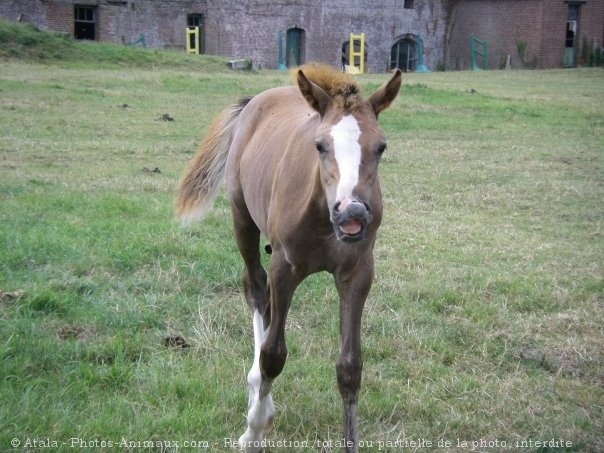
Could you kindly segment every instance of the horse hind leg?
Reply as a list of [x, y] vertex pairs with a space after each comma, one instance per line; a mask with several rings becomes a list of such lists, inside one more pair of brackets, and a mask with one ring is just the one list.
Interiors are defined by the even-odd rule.
[[238, 249], [245, 265], [243, 280], [245, 299], [253, 313], [256, 309], [264, 318], [266, 327], [268, 324], [268, 286], [266, 270], [262, 266], [259, 247], [260, 245], [260, 231], [254, 222], [244, 202], [241, 197], [232, 197], [231, 202], [231, 207], [236, 240]]

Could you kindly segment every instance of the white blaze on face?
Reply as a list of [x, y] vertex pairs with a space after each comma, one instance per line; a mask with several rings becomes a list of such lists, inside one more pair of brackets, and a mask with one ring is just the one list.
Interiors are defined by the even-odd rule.
[[346, 115], [339, 122], [332, 127], [330, 133], [333, 139], [335, 158], [337, 162], [340, 177], [337, 188], [336, 197], [336, 202], [342, 203], [340, 210], [343, 209], [354, 199], [352, 193], [354, 188], [358, 183], [361, 160], [361, 147], [359, 143], [359, 139], [361, 132], [357, 120], [351, 115]]

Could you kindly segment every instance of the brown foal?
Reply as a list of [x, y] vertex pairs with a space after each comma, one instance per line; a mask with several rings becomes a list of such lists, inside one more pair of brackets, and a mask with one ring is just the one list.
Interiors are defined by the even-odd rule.
[[[271, 395], [271, 386], [284, 367], [287, 355], [285, 336], [286, 318], [295, 289], [310, 274], [325, 270], [333, 274], [340, 301], [341, 353], [336, 365], [337, 380], [343, 403], [343, 422], [346, 451], [358, 451], [357, 406], [362, 370], [360, 330], [363, 307], [372, 283], [374, 272], [373, 248], [382, 216], [382, 203], [378, 172], [379, 159], [386, 148], [386, 139], [377, 122], [379, 113], [388, 107], [397, 96], [401, 85], [401, 72], [397, 70], [389, 81], [364, 101], [354, 80], [325, 66], [309, 65], [298, 70], [296, 76], [297, 85], [267, 90], [226, 110], [216, 118], [181, 180], [176, 201], [177, 214], [185, 221], [201, 218], [209, 211], [222, 180], [226, 179], [237, 244], [245, 265], [243, 281], [246, 301], [252, 312], [254, 335], [254, 361], [247, 377], [249, 391], [247, 429], [238, 441], [244, 451], [254, 452], [262, 450], [264, 431], [271, 427], [275, 411]], [[268, 278], [260, 259], [260, 235], [268, 239], [272, 251]]]

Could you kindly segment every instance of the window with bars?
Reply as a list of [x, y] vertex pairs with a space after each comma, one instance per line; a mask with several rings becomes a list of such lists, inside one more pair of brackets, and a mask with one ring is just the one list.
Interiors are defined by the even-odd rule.
[[74, 8], [74, 36], [76, 39], [89, 40], [96, 40], [96, 25], [97, 19], [96, 8], [95, 6], [81, 5], [76, 5]]

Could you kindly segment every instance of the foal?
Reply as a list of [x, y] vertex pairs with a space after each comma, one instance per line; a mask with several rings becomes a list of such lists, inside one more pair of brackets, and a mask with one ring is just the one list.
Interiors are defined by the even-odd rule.
[[[357, 82], [325, 66], [311, 65], [297, 71], [297, 86], [270, 89], [223, 111], [214, 121], [180, 182], [176, 203], [176, 212], [185, 222], [203, 217], [211, 207], [222, 179], [226, 177], [237, 244], [245, 265], [243, 281], [246, 301], [252, 312], [254, 335], [254, 361], [247, 378], [249, 390], [247, 428], [238, 443], [245, 451], [256, 452], [262, 450], [263, 432], [271, 427], [275, 411], [270, 391], [274, 380], [282, 372], [287, 356], [285, 333], [286, 317], [295, 289], [310, 274], [326, 270], [333, 275], [340, 300], [341, 353], [336, 365], [338, 387], [343, 401], [343, 420], [346, 451], [358, 451], [357, 405], [362, 369], [360, 334], [362, 310], [373, 279], [373, 251], [376, 235], [382, 216], [382, 203], [377, 164], [386, 148], [386, 138], [377, 123], [378, 114], [389, 106], [399, 93], [402, 73], [397, 70], [391, 79], [366, 100], [361, 99]], [[268, 238], [272, 252], [268, 277], [261, 264], [259, 246], [261, 234]]]

